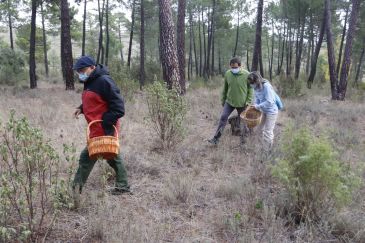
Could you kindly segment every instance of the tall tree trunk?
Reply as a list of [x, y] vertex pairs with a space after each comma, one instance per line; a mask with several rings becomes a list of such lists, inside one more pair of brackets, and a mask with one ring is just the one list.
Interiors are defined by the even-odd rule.
[[211, 67], [211, 76], [214, 75], [215, 75], [215, 34], [214, 36], [215, 32], [213, 28], [212, 33], [212, 52]]
[[[303, 20], [300, 33], [300, 39], [298, 45], [296, 58], [295, 67], [295, 79], [298, 79], [300, 71], [301, 63], [303, 48], [304, 33], [305, 25], [305, 19], [303, 16]], [[302, 15], [305, 16], [305, 15], [306, 14]]]
[[[106, 34], [106, 42], [105, 59], [105, 65], [108, 66], [109, 52], [110, 37], [109, 28], [109, 0], [106, 0], [106, 10], [105, 8], [106, 20], [105, 18], [106, 24], [105, 28]], [[142, 1], [144, 0], [140, 0]]]
[[[272, 76], [273, 64], [274, 58], [273, 60], [274, 48], [275, 36], [273, 31], [272, 35], [271, 44], [271, 56], [270, 60], [271, 59], [269, 67], [269, 74], [270, 80], [272, 80]], [[272, 30], [274, 30], [273, 18], [272, 21]]]
[[63, 49], [62, 50], [62, 67], [63, 75], [65, 79], [66, 86], [66, 90], [74, 90], [74, 77], [72, 67], [73, 67], [72, 46], [71, 42], [70, 25], [70, 21], [68, 1], [66, 0], [61, 0], [61, 40]]
[[[286, 75], [287, 77], [290, 73], [290, 59], [289, 61], [290, 55], [290, 47], [291, 43], [290, 45], [291, 39], [291, 25], [290, 25], [291, 23], [290, 22], [288, 23], [288, 27], [287, 34], [288, 34], [286, 44], [286, 49], [285, 47], [286, 51]], [[289, 22], [291, 20], [288, 20]]]
[[162, 62], [165, 80], [169, 89], [171, 89], [175, 86], [181, 94], [182, 87], [181, 89], [180, 85], [180, 78], [178, 62], [176, 50], [175, 34], [175, 30], [171, 10], [171, 4], [170, 0], [158, 0], [159, 6], [160, 31], [160, 42]]
[[344, 100], [345, 98], [347, 87], [347, 83], [348, 75], [351, 63], [352, 49], [353, 41], [355, 34], [357, 19], [359, 14], [360, 4], [360, 0], [352, 0], [352, 9], [350, 17], [348, 32], [347, 34], [345, 47], [344, 54], [344, 58], [341, 69], [341, 73], [338, 90], [338, 99], [340, 100]]
[[49, 75], [48, 61], [47, 50], [47, 41], [45, 27], [45, 20], [44, 16], [43, 1], [41, 4], [41, 9], [42, 25], [43, 43], [44, 61], [46, 77], [50, 76]]
[[282, 68], [284, 58], [284, 54], [286, 43], [286, 37], [287, 39], [286, 33], [287, 29], [286, 31], [286, 24], [284, 23], [283, 39], [282, 44], [281, 50], [280, 64], [278, 63], [277, 75], [280, 75]]
[[121, 30], [121, 26], [119, 22], [118, 27], [118, 34], [119, 36], [120, 50], [121, 64], [123, 67], [124, 63], [123, 48], [122, 39]]
[[310, 31], [308, 43], [307, 45], [308, 49], [306, 65], [306, 73], [308, 76], [309, 72], [310, 62], [311, 58], [311, 54], [312, 54], [311, 50], [313, 50], [312, 44], [313, 42], [314, 37], [313, 30], [313, 14], [311, 9], [310, 13], [309, 22], [309, 27]]
[[[212, 57], [214, 58], [213, 48], [214, 28], [215, 11], [216, 5], [216, 0], [211, 0], [213, 1], [212, 12], [210, 18], [210, 32], [208, 28], [208, 46], [207, 65], [207, 72], [208, 76], [210, 76], [212, 75], [213, 67], [211, 70], [210, 58], [210, 54], [212, 51]], [[212, 61], [212, 65], [214, 62], [215, 61]]]
[[135, 15], [135, 1], [137, 0], [133, 0], [132, 7], [131, 24], [130, 34], [129, 43], [128, 54], [127, 65], [130, 70], [131, 63], [131, 59], [132, 45], [132, 44], [134, 32]]
[[84, 0], [84, 6], [83, 23], [83, 28], [82, 32], [83, 30], [82, 39], [82, 56], [86, 55], [85, 54], [85, 50], [86, 34], [86, 18], [87, 10], [86, 12], [87, 8], [87, 0]]
[[145, 83], [145, 70], [144, 66], [145, 62], [145, 26], [144, 7], [144, 0], [141, 0], [140, 5], [140, 48], [140, 89], [141, 91]]
[[37, 0], [32, 0], [32, 6], [31, 13], [32, 11], [31, 18], [31, 25], [30, 40], [29, 59], [29, 70], [30, 84], [30, 89], [37, 88], [36, 65], [35, 58], [35, 54], [36, 34], [36, 16]]
[[262, 24], [262, 20], [263, 4], [263, 0], [258, 0], [257, 20], [256, 27], [256, 33], [254, 49], [251, 68], [253, 72], [258, 70], [259, 61], [261, 54], [261, 40]]
[[218, 70], [220, 74], [223, 74], [222, 70], [221, 55], [221, 49], [219, 46], [218, 53]]
[[188, 80], [191, 80], [192, 74], [193, 76], [192, 72], [193, 66], [192, 62], [193, 48], [193, 38], [192, 33], [193, 25], [191, 9], [189, 7], [189, 50], [188, 67]]
[[311, 69], [310, 74], [307, 81], [307, 86], [310, 90], [312, 83], [313, 85], [314, 78], [316, 73], [317, 63], [318, 58], [319, 54], [322, 44], [326, 26], [326, 13], [324, 13], [324, 17], [320, 28], [320, 32], [318, 38], [317, 45], [316, 43], [315, 51], [312, 55], [311, 65]]
[[[199, 74], [199, 71], [198, 60], [196, 46], [195, 36], [194, 25], [192, 27], [192, 34], [193, 44], [194, 52], [195, 64], [195, 68], [196, 78]], [[191, 23], [193, 24], [193, 20]]]
[[7, 0], [8, 16], [8, 24], [9, 28], [10, 42], [11, 49], [14, 50], [14, 45], [13, 34], [12, 17], [10, 4], [10, 0]]
[[100, 0], [98, 0], [98, 5], [99, 23], [99, 36], [97, 60], [97, 61], [95, 62], [100, 63], [98, 62], [103, 63], [103, 56], [104, 56], [102, 52], [103, 52], [103, 17], [104, 12], [105, 0], [103, 0], [102, 9], [101, 11], [100, 6]]
[[354, 86], [355, 84], [357, 88], [358, 86], [358, 82], [361, 70], [364, 57], [365, 51], [365, 38], [363, 41], [363, 45], [362, 50], [360, 56], [359, 62], [357, 66], [356, 74], [354, 82]]
[[334, 49], [333, 37], [331, 19], [331, 11], [330, 0], [325, 0], [325, 9], [326, 13], [325, 16], [326, 26], [327, 40], [328, 58], [329, 70], [331, 87], [332, 99], [337, 99], [338, 93], [338, 79], [336, 73], [336, 65]]
[[200, 16], [201, 16], [199, 11], [199, 15], [198, 19], [199, 17], [199, 21], [198, 25], [199, 24], [198, 28], [199, 36], [198, 34], [199, 40], [199, 75], [201, 78], [202, 74], [202, 46], [201, 29], [201, 23], [202, 21]]
[[240, 11], [237, 11], [237, 21], [236, 34], [236, 38], [235, 45], [232, 57], [236, 57], [237, 50], [239, 39], [239, 34], [240, 18]]
[[206, 40], [205, 29], [204, 14], [204, 10], [202, 7], [202, 13], [201, 11], [202, 17], [202, 29], [203, 45], [204, 57], [203, 61], [204, 59], [203, 68], [203, 76], [206, 80], [207, 76], [206, 78], [206, 72], [207, 56], [207, 52], [206, 45], [207, 47]]
[[345, 20], [343, 28], [341, 41], [340, 45], [338, 61], [336, 71], [337, 77], [339, 74], [339, 72], [342, 58], [343, 46], [346, 33], [347, 21], [348, 15], [350, 4], [348, 3], [346, 10]]
[[181, 92], [183, 95], [186, 91], [185, 86], [185, 18], [186, 4], [186, 0], [178, 0], [178, 9], [177, 30], [177, 53], [179, 66], [179, 70], [180, 78], [179, 77]]
[[247, 46], [246, 55], [246, 60], [247, 70], [249, 70], [250, 72], [251, 68], [250, 70], [249, 59], [249, 51]]

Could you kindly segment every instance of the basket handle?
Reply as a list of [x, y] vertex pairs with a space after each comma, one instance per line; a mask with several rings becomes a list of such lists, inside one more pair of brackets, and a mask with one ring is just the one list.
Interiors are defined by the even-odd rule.
[[[102, 122], [104, 120], [96, 120], [92, 121], [88, 124], [87, 129], [86, 136], [87, 134], [87, 138], [89, 141], [90, 137], [90, 128], [92, 124], [93, 126], [93, 124], [98, 122]], [[113, 126], [115, 130], [117, 140], [118, 138], [119, 140], [119, 137], [117, 129], [115, 125], [113, 125]]]

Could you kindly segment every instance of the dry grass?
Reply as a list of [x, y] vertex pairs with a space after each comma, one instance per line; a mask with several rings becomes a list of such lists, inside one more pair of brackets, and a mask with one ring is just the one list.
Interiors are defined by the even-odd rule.
[[[104, 193], [105, 186], [112, 185], [115, 176], [105, 163], [99, 161], [91, 174], [83, 194], [82, 207], [77, 211], [61, 211], [53, 229], [47, 241], [70, 242], [308, 242], [365, 241], [365, 222], [363, 192], [359, 192], [357, 200], [337, 216], [333, 215], [331, 226], [302, 225], [296, 228], [288, 227], [288, 219], [277, 217], [275, 203], [279, 199], [278, 189], [271, 179], [268, 163], [259, 163], [258, 159], [259, 151], [252, 136], [245, 147], [239, 146], [239, 137], [232, 137], [228, 128], [218, 147], [211, 146], [205, 141], [212, 136], [217, 125], [221, 109], [219, 99], [219, 89], [200, 89], [189, 91], [187, 97], [189, 109], [185, 140], [176, 148], [170, 151], [163, 151], [156, 149], [155, 138], [143, 119], [147, 114], [142, 93], [137, 94], [133, 102], [128, 102], [126, 108], [126, 117], [122, 119], [121, 150], [126, 166], [134, 195], [112, 196]], [[27, 116], [33, 125], [41, 128], [61, 154], [63, 143], [75, 143], [78, 153], [85, 145], [85, 119], [74, 120], [72, 116], [73, 110], [80, 102], [80, 93], [64, 91], [63, 86], [52, 85], [41, 83], [39, 90], [1, 88], [0, 105], [0, 120], [6, 121], [11, 109], [15, 109], [18, 116]], [[355, 166], [364, 161], [365, 113], [363, 104], [348, 102], [331, 102], [320, 96], [305, 96], [298, 100], [285, 100], [286, 111], [281, 113], [275, 132], [277, 142], [285, 124], [292, 121], [297, 127], [308, 126], [317, 133], [325, 131], [341, 152], [341, 159]], [[279, 155], [277, 151], [273, 156], [272, 161]]]

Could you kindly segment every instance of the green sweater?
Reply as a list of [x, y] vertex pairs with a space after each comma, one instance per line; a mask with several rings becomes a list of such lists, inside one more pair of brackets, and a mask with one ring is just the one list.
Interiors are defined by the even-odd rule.
[[224, 82], [224, 87], [222, 92], [222, 96], [221, 101], [223, 105], [226, 102], [233, 107], [243, 107], [246, 105], [250, 104], [253, 98], [253, 90], [248, 83], [247, 78], [249, 74], [248, 70], [241, 69], [238, 74], [234, 74], [229, 70], [225, 73]]

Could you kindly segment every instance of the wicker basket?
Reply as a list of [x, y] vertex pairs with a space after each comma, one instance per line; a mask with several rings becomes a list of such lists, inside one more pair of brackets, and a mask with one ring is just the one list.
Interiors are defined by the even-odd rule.
[[248, 128], [253, 128], [260, 124], [261, 123], [262, 115], [261, 111], [260, 111], [253, 107], [255, 106], [250, 106], [243, 112], [242, 112], [240, 116], [243, 121], [247, 124]]
[[114, 125], [114, 128], [116, 132], [116, 136], [102, 136], [90, 138], [90, 126], [98, 122], [102, 122], [102, 120], [95, 120], [91, 122], [90, 122], [87, 128], [87, 141], [89, 156], [92, 159], [98, 159], [102, 158], [108, 160], [115, 158], [118, 155], [119, 151], [119, 142], [118, 133], [116, 128]]

